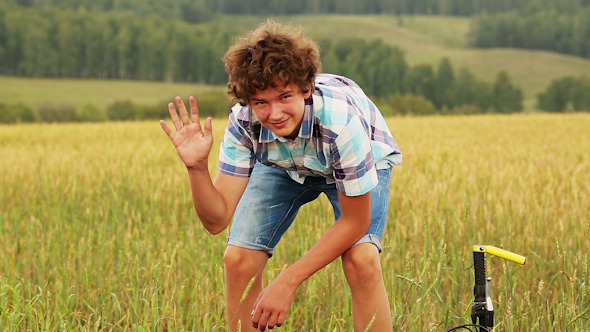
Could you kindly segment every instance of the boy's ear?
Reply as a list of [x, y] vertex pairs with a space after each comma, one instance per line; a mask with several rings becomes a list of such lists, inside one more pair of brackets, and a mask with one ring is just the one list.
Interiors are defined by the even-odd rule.
[[313, 90], [313, 84], [312, 87], [309, 88], [304, 91], [304, 99], [306, 99], [310, 98]]

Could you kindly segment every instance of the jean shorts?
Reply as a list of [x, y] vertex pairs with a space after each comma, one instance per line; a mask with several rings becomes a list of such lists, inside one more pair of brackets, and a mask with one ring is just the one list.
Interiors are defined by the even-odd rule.
[[[338, 192], [334, 183], [328, 185], [325, 178], [320, 176], [307, 176], [303, 184], [296, 182], [283, 170], [256, 163], [248, 185], [236, 209], [227, 244], [249, 249], [264, 251], [271, 257], [274, 249], [283, 235], [292, 224], [301, 206], [316, 199], [321, 193], [325, 194], [333, 206], [335, 220], [340, 219], [341, 210], [338, 198]], [[385, 229], [389, 199], [391, 175], [391, 168], [377, 171], [379, 184], [371, 191], [371, 224], [366, 234], [357, 242], [353, 246], [363, 243], [373, 243], [382, 253], [381, 239]]]

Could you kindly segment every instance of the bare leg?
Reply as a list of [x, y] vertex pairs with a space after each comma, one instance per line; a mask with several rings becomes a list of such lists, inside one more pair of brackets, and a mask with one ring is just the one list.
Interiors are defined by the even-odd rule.
[[[225, 266], [226, 292], [227, 308], [229, 331], [237, 331], [240, 324], [242, 332], [253, 331], [259, 331], [253, 328], [251, 314], [255, 300], [262, 289], [262, 279], [265, 266], [268, 260], [268, 254], [263, 251], [252, 250], [234, 246], [227, 246], [224, 257]], [[254, 277], [254, 281], [244, 298], [244, 292]]]
[[368, 326], [371, 325], [370, 331], [392, 331], [392, 323], [389, 302], [383, 279], [383, 276], [377, 248], [372, 243], [364, 243], [351, 248], [342, 255], [343, 268], [352, 293], [354, 328], [355, 331], [365, 331]]

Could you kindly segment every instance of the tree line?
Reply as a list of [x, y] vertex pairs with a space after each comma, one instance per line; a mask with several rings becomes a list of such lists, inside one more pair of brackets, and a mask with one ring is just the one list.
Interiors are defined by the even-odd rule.
[[537, 94], [537, 108], [551, 112], [562, 112], [585, 111], [590, 110], [590, 77], [585, 76], [575, 77], [570, 75], [553, 80], [545, 91]]
[[368, 40], [351, 38], [336, 41], [328, 40], [320, 40], [323, 68], [327, 72], [338, 73], [352, 78], [370, 95], [379, 99], [382, 105], [386, 106], [385, 114], [429, 114], [441, 112], [452, 113], [513, 112], [522, 111], [523, 91], [512, 82], [507, 72], [499, 72], [493, 82], [477, 80], [473, 74], [466, 68], [455, 69], [448, 58], [443, 58], [436, 67], [429, 64], [408, 65], [401, 49], [387, 45], [380, 40], [366, 41]]
[[482, 16], [477, 19], [472, 31], [473, 39], [473, 46], [481, 48], [500, 47], [509, 47], [531, 49], [540, 49], [578, 56], [590, 59], [590, 7], [574, 13], [561, 13], [555, 10], [547, 11], [540, 11], [530, 15], [523, 15], [517, 12], [512, 12], [489, 16]]
[[[283, 0], [95, 0], [0, 0], [0, 5], [13, 11], [20, 8], [39, 10], [53, 8], [59, 11], [69, 11], [93, 16], [106, 13], [118, 13], [120, 17], [125, 17], [124, 13], [132, 13], [136, 16], [153, 20], [157, 26], [161, 23], [153, 18], [169, 21], [182, 21], [190, 23], [213, 21], [219, 15], [232, 14], [267, 15], [330, 14], [382, 14], [405, 15], [442, 15], [474, 17], [472, 36], [474, 47], [511, 47], [548, 50], [590, 58], [590, 0], [418, 0], [303, 0], [299, 1]], [[109, 34], [105, 31], [105, 35], [95, 37], [108, 38]], [[139, 41], [136, 47], [147, 46]], [[119, 38], [125, 38], [124, 34]]]
[[126, 12], [115, 12], [96, 15], [86, 12], [75, 13], [54, 8], [34, 9], [17, 9], [0, 5], [0, 74], [14, 76], [47, 77], [99, 78], [204, 82], [213, 84], [222, 82], [226, 76], [219, 60], [223, 52], [236, 32], [227, 27], [218, 27], [214, 24], [203, 26], [190, 25], [184, 22], [168, 21], [155, 16], [146, 18]]
[[37, 8], [56, 7], [61, 9], [80, 10], [96, 13], [116, 11], [132, 11], [141, 16], [156, 15], [168, 19], [180, 19], [189, 22], [202, 22], [211, 20], [215, 14], [285, 15], [310, 14], [389, 14], [412, 15], [438, 15], [471, 16], [483, 14], [494, 14], [512, 11], [517, 11], [522, 14], [530, 14], [538, 11], [549, 10], [555, 10], [561, 13], [574, 13], [590, 4], [590, 0], [521, 0], [517, 1], [509, 0], [302, 0], [298, 1], [286, 0], [122, 0], [2, 0], [0, 2], [16, 6]]
[[[375, 98], [376, 103], [385, 116], [398, 115], [464, 114], [479, 114], [484, 109], [490, 112], [512, 112], [521, 107], [522, 97], [520, 90], [512, 85], [507, 74], [503, 72], [498, 73], [495, 83], [478, 82], [468, 70], [460, 69], [457, 79], [451, 78], [451, 85], [456, 88], [446, 90], [450, 97], [447, 102], [452, 101], [456, 103], [454, 108], [437, 109], [431, 98], [436, 94], [434, 90], [435, 84], [428, 88], [428, 82], [441, 82], [445, 75], [452, 74], [450, 64], [447, 59], [442, 59], [436, 72], [427, 65], [413, 67], [409, 70], [424, 74], [410, 75], [427, 85], [414, 85], [410, 92], [396, 92], [384, 97]], [[167, 118], [168, 114], [165, 101], [150, 105], [137, 105], [127, 99], [110, 103], [103, 111], [90, 103], [77, 107], [67, 104], [57, 104], [46, 103], [34, 109], [21, 103], [13, 104], [0, 103], [0, 123], [61, 122], [90, 122], [144, 120], [155, 120]], [[546, 90], [537, 95], [537, 107], [542, 110], [553, 112], [563, 112], [586, 111], [590, 109], [590, 78], [583, 76], [579, 77], [565, 76], [552, 81]], [[226, 117], [231, 104], [224, 92], [220, 91], [199, 97], [199, 107], [207, 112], [207, 116]], [[431, 93], [429, 98], [427, 90]]]
[[[109, 13], [94, 15], [86, 12], [75, 13], [53, 8], [8, 10], [0, 5], [0, 74], [33, 77], [99, 78], [196, 82], [206, 84], [223, 85], [228, 81], [221, 58], [234, 36], [241, 33], [225, 26], [213, 24], [199, 26], [177, 21], [168, 21], [155, 17], [148, 19], [129, 13]], [[484, 111], [517, 111], [521, 109], [522, 92], [511, 84], [506, 73], [500, 79], [500, 83], [515, 93], [510, 97], [495, 98], [486, 82], [477, 82], [471, 73], [463, 69], [457, 74], [446, 58], [437, 70], [428, 64], [409, 67], [400, 48], [387, 45], [379, 40], [349, 39], [337, 40], [325, 39], [319, 41], [325, 71], [349, 76], [357, 81], [370, 96], [385, 98], [392, 94], [410, 94], [422, 97], [437, 109], [454, 109], [463, 105], [473, 105]]]

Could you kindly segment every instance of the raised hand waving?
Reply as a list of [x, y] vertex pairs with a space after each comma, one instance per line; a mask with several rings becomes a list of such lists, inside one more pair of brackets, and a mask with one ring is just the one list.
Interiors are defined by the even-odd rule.
[[193, 96], [189, 97], [190, 111], [190, 117], [182, 98], [177, 96], [175, 100], [178, 107], [178, 114], [174, 103], [169, 103], [168, 106], [170, 116], [176, 130], [175, 133], [163, 120], [159, 121], [163, 129], [170, 138], [174, 145], [180, 158], [188, 169], [201, 170], [207, 169], [208, 165], [208, 158], [213, 144], [212, 125], [212, 117], [207, 117], [203, 126], [201, 126], [199, 115], [199, 111], [196, 100]]

